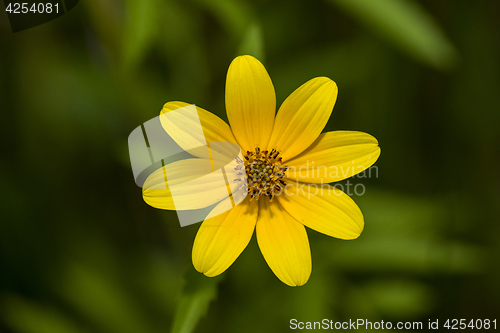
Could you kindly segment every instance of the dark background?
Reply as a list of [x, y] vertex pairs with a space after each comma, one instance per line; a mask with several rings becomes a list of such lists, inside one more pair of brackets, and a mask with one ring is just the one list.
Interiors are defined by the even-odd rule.
[[[25, 333], [136, 332], [191, 332], [197, 323], [196, 332], [288, 332], [290, 318], [301, 321], [365, 319], [385, 322], [466, 319], [500, 319], [499, 217], [500, 101], [500, 1], [327, 0], [323, 1], [133, 0], [125, 1], [81, 1], [74, 9], [54, 21], [19, 33], [12, 33], [5, 12], [0, 14], [0, 190], [0, 331]], [[199, 224], [181, 228], [175, 212], [155, 210], [143, 202], [140, 188], [135, 185], [128, 156], [127, 137], [134, 128], [158, 115], [163, 104], [174, 99], [196, 104], [225, 118], [224, 91], [226, 69], [236, 55], [249, 53], [262, 60], [275, 84], [278, 105], [298, 86], [315, 76], [330, 76], [339, 86], [339, 98], [326, 130], [359, 130], [377, 137], [383, 153], [377, 163], [378, 177], [351, 180], [367, 186], [363, 196], [353, 196], [365, 216], [365, 231], [356, 241], [341, 241], [308, 230], [313, 255], [313, 273], [307, 285], [292, 289], [279, 281], [264, 262], [254, 237], [246, 250], [223, 275], [212, 280], [194, 272], [191, 262], [191, 247]]]

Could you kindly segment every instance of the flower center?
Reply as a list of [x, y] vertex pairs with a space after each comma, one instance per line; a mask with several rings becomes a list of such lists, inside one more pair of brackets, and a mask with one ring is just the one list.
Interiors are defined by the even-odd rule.
[[[279, 155], [278, 151], [274, 149], [269, 152], [267, 150], [262, 151], [257, 147], [254, 152], [248, 151], [244, 157], [244, 166], [247, 177], [247, 190], [249, 195], [257, 200], [264, 195], [268, 197], [271, 202], [275, 195], [277, 195], [281, 193], [286, 185], [285, 181], [283, 180], [287, 167], [282, 165], [282, 159]], [[236, 169], [241, 174], [243, 165], [239, 165]]]

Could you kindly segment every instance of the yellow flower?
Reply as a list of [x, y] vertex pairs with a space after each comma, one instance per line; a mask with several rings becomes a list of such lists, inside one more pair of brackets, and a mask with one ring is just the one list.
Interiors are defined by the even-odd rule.
[[[305, 226], [327, 235], [342, 239], [356, 239], [364, 228], [363, 215], [353, 200], [339, 189], [325, 184], [346, 179], [371, 166], [381, 154], [376, 138], [365, 133], [352, 131], [334, 131], [321, 134], [329, 118], [336, 101], [338, 91], [335, 82], [325, 77], [314, 78], [302, 85], [285, 100], [275, 116], [276, 100], [273, 84], [264, 66], [252, 56], [240, 56], [233, 60], [227, 74], [225, 102], [230, 127], [217, 116], [201, 108], [196, 107], [205, 138], [190, 137], [182, 129], [177, 132], [170, 128], [167, 132], [180, 147], [193, 146], [191, 141], [228, 142], [238, 144], [245, 156], [244, 165], [227, 178], [238, 177], [238, 173], [247, 172], [248, 183], [241, 185], [236, 181], [230, 191], [247, 190], [248, 194], [241, 203], [219, 215], [205, 219], [198, 232], [193, 246], [192, 257], [194, 266], [199, 272], [211, 277], [221, 274], [232, 264], [248, 244], [255, 229], [259, 247], [269, 267], [281, 281], [290, 286], [300, 286], [308, 281], [312, 269], [310, 248]], [[172, 163], [154, 172], [146, 181], [143, 192], [143, 199], [151, 206], [163, 209], [175, 209], [169, 189], [156, 189], [150, 184], [163, 181], [165, 172], [171, 186], [212, 171], [199, 169], [205, 155], [191, 152], [198, 157]], [[210, 206], [221, 201], [213, 210], [223, 209], [228, 204], [227, 193], [219, 193], [208, 185], [197, 191], [197, 197], [176, 198], [177, 209], [196, 209]], [[167, 113], [190, 104], [179, 102], [168, 102], [160, 113]]]

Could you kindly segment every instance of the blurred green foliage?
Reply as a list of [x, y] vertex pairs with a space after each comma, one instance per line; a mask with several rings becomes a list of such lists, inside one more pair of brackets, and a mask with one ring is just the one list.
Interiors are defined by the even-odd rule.
[[[496, 1], [329, 0], [308, 2], [259, 0], [83, 1], [68, 14], [47, 24], [13, 35], [3, 13], [0, 22], [0, 109], [2, 114], [0, 180], [1, 186], [0, 259], [0, 331], [21, 333], [146, 332], [288, 332], [290, 318], [301, 321], [365, 319], [391, 321], [423, 321], [436, 318], [494, 318], [500, 311], [499, 224], [500, 91], [500, 4]], [[273, 275], [260, 254], [255, 239], [225, 274], [212, 280], [195, 272], [190, 262], [191, 247], [198, 225], [180, 228], [175, 212], [158, 211], [146, 205], [133, 179], [127, 149], [127, 136], [135, 127], [156, 116], [164, 103], [173, 99], [198, 104], [225, 119], [224, 100], [225, 75], [232, 58], [245, 52], [263, 60], [274, 82], [279, 104], [296, 88], [313, 76], [329, 76], [338, 83], [340, 95], [326, 130], [346, 129], [368, 132], [378, 139], [382, 149], [377, 178], [349, 180], [367, 186], [363, 196], [353, 196], [365, 215], [365, 229], [358, 241], [339, 241], [309, 230], [313, 259], [313, 273], [309, 282], [301, 288], [288, 288]]]

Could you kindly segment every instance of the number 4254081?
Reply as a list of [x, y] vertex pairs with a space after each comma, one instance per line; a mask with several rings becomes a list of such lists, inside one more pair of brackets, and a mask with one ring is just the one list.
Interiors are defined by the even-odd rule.
[[30, 7], [28, 3], [9, 3], [6, 8], [6, 12], [13, 14], [39, 13], [45, 13], [50, 14], [54, 12], [59, 14], [59, 4], [57, 3], [54, 4], [50, 3], [34, 3]]
[[492, 329], [496, 330], [496, 320], [484, 319], [480, 319], [467, 321], [466, 319], [448, 319], [443, 326], [444, 328], [449, 329], [468, 329], [466, 328], [473, 329]]

